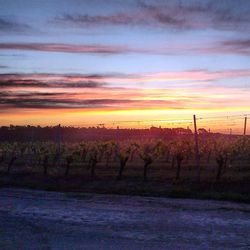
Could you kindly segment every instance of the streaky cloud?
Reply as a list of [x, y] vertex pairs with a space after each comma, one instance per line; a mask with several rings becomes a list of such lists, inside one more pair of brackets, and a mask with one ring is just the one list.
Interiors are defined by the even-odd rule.
[[131, 52], [131, 49], [129, 49], [125, 46], [119, 46], [97, 45], [87, 45], [89, 44], [82, 45], [70, 44], [48, 43], [1, 43], [0, 45], [0, 49], [5, 50], [29, 50], [34, 51], [55, 52], [74, 53], [105, 54], [119, 54]]
[[0, 16], [0, 33], [11, 33], [15, 32], [19, 33], [24, 32], [31, 30], [32, 30], [31, 26], [30, 26], [27, 24], [25, 24], [17, 22], [4, 18], [1, 18]]
[[14, 95], [10, 98], [1, 96], [0, 102], [0, 106], [7, 108], [16, 108], [20, 109], [20, 108], [43, 109], [103, 109], [112, 108], [117, 109], [118, 106], [120, 109], [138, 107], [145, 107], [164, 106], [168, 105], [169, 107], [176, 108], [182, 108], [184, 102], [180, 101], [164, 100], [166, 101], [158, 100], [153, 100], [147, 101], [143, 100], [121, 99], [92, 99], [78, 100], [67, 98], [68, 99], [60, 98], [62, 99], [48, 98], [29, 98], [21, 96], [16, 96]]
[[0, 88], [7, 87], [20, 87], [25, 88], [25, 87], [48, 88], [101, 88], [106, 84], [102, 81], [102, 78], [94, 75], [73, 75], [41, 74], [0, 74]]
[[250, 39], [236, 39], [232, 40], [228, 40], [223, 42], [221, 47], [229, 51], [236, 51], [240, 54], [245, 55], [250, 55]]
[[0, 74], [0, 88], [31, 88], [29, 87], [49, 89], [52, 88], [93, 89], [111, 88], [124, 86], [124, 87], [133, 85], [135, 86], [140, 83], [150, 84], [171, 82], [183, 84], [188, 83], [199, 84], [203, 82], [205, 83], [212, 82], [223, 79], [228, 79], [250, 77], [250, 68], [246, 69], [213, 71], [205, 70], [173, 71], [153, 72], [149, 72], [129, 74], [121, 74], [117, 73], [111, 74], [48, 74], [44, 73], [40, 74]]
[[41, 97], [45, 97], [49, 96], [50, 97], [54, 97], [61, 96], [67, 94], [64, 92], [55, 92], [51, 93], [47, 92], [43, 92], [27, 91], [3, 91], [0, 93], [0, 97], [5, 98], [22, 98], [33, 97], [31, 98], [37, 97], [37, 98]]
[[124, 11], [118, 10], [108, 14], [90, 14], [85, 12], [73, 13], [66, 13], [55, 17], [53, 21], [57, 24], [67, 27], [78, 27], [80, 28], [100, 26], [133, 26], [159, 28], [167, 28], [177, 30], [202, 29], [231, 30], [235, 31], [235, 29], [244, 30], [250, 30], [249, 20], [250, 21], [249, 13], [250, 9], [250, 3], [243, 0], [235, 1], [231, 0], [223, 1], [214, 1], [210, 0], [202, 1], [186, 1], [182, 0], [178, 1], [150, 1], [142, 0], [137, 2], [137, 7]]
[[178, 46], [178, 44], [173, 46], [159, 47], [141, 47], [132, 47], [119, 45], [89, 44], [71, 44], [49, 43], [0, 43], [0, 50], [34, 51], [47, 52], [70, 53], [83, 54], [106, 55], [136, 54], [164, 55], [203, 55], [226, 54], [230, 54], [250, 56], [250, 39], [232, 39], [230, 40], [225, 40], [217, 42], [211, 45], [205, 44], [197, 45], [197, 46], [186, 44], [183, 46]]

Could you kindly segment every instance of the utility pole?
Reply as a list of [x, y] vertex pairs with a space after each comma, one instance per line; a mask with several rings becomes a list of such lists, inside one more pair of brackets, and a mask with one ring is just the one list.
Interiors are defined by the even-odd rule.
[[61, 126], [59, 123], [57, 133], [57, 151], [60, 156], [61, 148]]
[[198, 137], [197, 128], [196, 119], [196, 115], [193, 115], [194, 129], [195, 146], [195, 153], [196, 161], [196, 165], [198, 172], [198, 181], [200, 181], [201, 172], [200, 161], [199, 152]]
[[247, 121], [247, 115], [244, 120], [244, 135], [243, 133], [244, 137], [246, 135]]

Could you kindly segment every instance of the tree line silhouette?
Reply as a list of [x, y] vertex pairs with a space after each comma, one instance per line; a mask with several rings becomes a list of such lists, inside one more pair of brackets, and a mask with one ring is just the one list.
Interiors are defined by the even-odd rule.
[[152, 127], [144, 129], [130, 129], [118, 128], [92, 127], [78, 127], [64, 126], [60, 127], [56, 126], [48, 126], [44, 127], [38, 126], [16, 126], [12, 125], [8, 126], [4, 126], [0, 127], [0, 141], [7, 141], [11, 142], [16, 141], [24, 142], [31, 141], [52, 141], [56, 140], [59, 132], [63, 141], [75, 142], [79, 142], [85, 140], [116, 140], [139, 139], [143, 138], [148, 139], [152, 138], [157, 139], [167, 139], [175, 137], [179, 135], [191, 135], [192, 131], [188, 128], [170, 128]]

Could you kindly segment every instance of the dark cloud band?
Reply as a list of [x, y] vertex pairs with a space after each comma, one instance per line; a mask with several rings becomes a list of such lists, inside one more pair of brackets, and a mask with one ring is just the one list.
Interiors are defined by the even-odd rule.
[[182, 29], [208, 29], [235, 30], [236, 28], [242, 30], [250, 29], [249, 21], [250, 21], [249, 13], [250, 9], [250, 2], [242, 0], [234, 1], [235, 0], [219, 1], [208, 0], [200, 1], [188, 1], [184, 0], [176, 1], [157, 1], [141, 0], [137, 2], [137, 8], [133, 8], [128, 11], [119, 11], [104, 15], [99, 14], [77, 13], [68, 13], [55, 17], [54, 22], [65, 27], [73, 26], [73, 27], [110, 26], [140, 26], [158, 28]]
[[0, 45], [0, 49], [5, 50], [26, 50], [37, 51], [54, 52], [75, 53], [106, 54], [118, 54], [131, 52], [131, 50], [125, 47], [121, 46], [96, 45], [80, 45], [68, 44], [46, 43], [1, 43]]
[[29, 26], [29, 25], [9, 20], [5, 18], [0, 18], [0, 33], [4, 33], [21, 32], [25, 32], [33, 29]]

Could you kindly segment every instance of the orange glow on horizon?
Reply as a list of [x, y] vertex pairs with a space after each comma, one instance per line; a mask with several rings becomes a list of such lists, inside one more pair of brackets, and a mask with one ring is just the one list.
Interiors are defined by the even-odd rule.
[[[122, 128], [148, 128], [152, 126], [160, 127], [181, 127], [185, 128], [189, 126], [192, 130], [192, 126], [193, 113], [198, 117], [225, 116], [235, 114], [242, 114], [247, 113], [248, 108], [244, 107], [238, 107], [230, 108], [225, 107], [220, 109], [183, 109], [179, 110], [173, 109], [144, 109], [106, 110], [71, 110], [67, 109], [63, 110], [49, 110], [49, 112], [45, 110], [28, 110], [11, 114], [11, 120], [9, 114], [1, 114], [1, 125], [30, 125], [53, 126], [60, 124], [63, 126], [77, 126], [82, 127], [97, 126], [104, 123], [106, 128], [114, 128], [118, 126]], [[220, 131], [223, 126], [223, 131], [229, 131], [228, 124], [228, 120], [226, 119], [213, 122], [215, 121], [203, 120], [197, 122], [200, 126], [213, 131]], [[243, 116], [242, 119], [237, 121], [232, 127], [235, 133], [241, 133], [243, 121]], [[245, 113], [241, 111], [245, 109]]]

